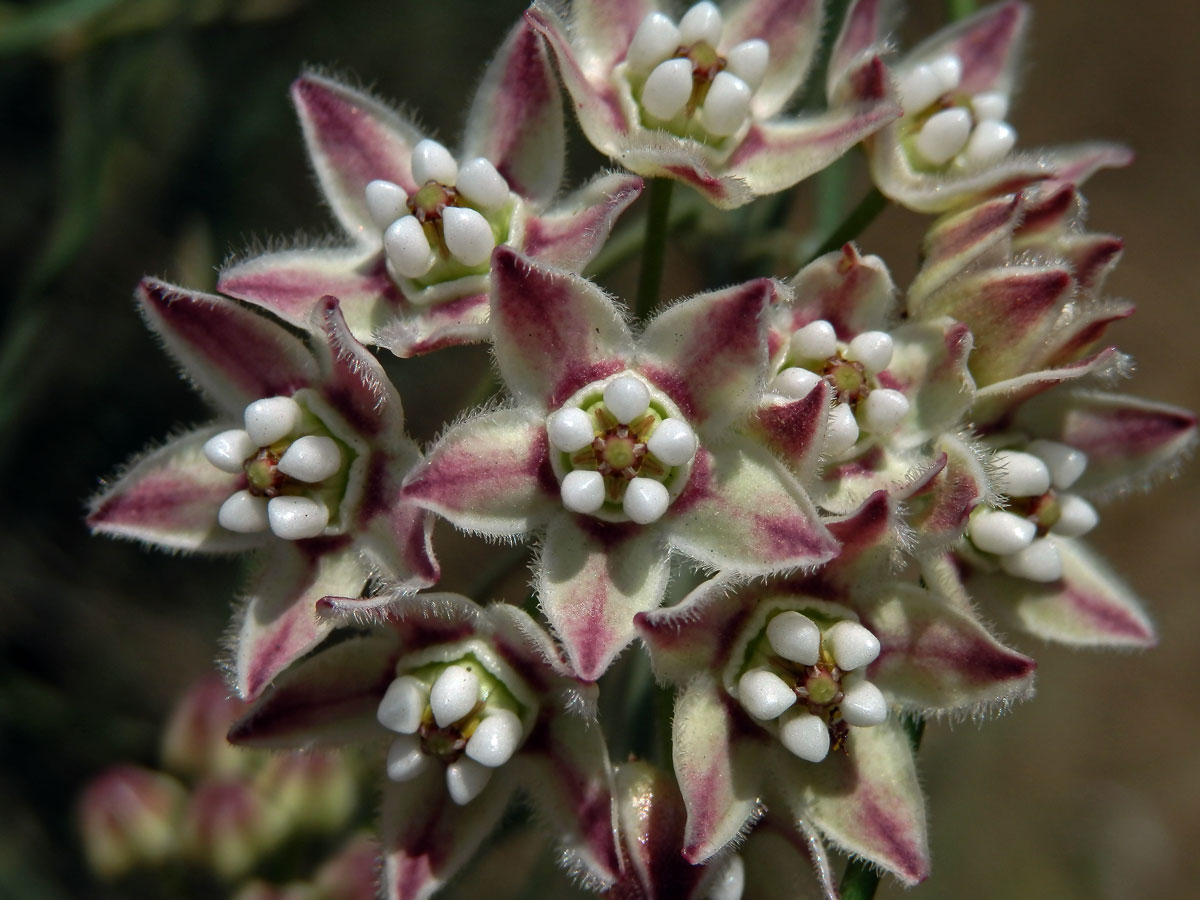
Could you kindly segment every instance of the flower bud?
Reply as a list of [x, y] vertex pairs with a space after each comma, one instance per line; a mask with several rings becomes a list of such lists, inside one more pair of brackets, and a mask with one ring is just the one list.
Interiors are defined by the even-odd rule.
[[138, 767], [125, 765], [113, 768], [91, 782], [84, 792], [79, 805], [79, 821], [87, 863], [97, 875], [106, 879], [115, 878], [140, 865], [153, 865], [161, 863], [176, 853], [186, 792], [182, 786], [169, 776]]
[[188, 854], [196, 863], [210, 868], [223, 879], [234, 880], [243, 876], [253, 868], [260, 858], [275, 847], [284, 833], [284, 821], [247, 782], [239, 779], [228, 778], [203, 782], [194, 791], [185, 815], [184, 828], [184, 843]]
[[245, 769], [252, 756], [229, 743], [226, 736], [230, 727], [245, 712], [246, 704], [230, 695], [229, 689], [220, 677], [213, 674], [194, 683], [175, 706], [163, 735], [161, 753], [164, 766], [174, 772], [191, 777], [233, 774]]
[[272, 756], [256, 776], [255, 783], [259, 793], [290, 826], [321, 832], [332, 832], [343, 826], [354, 811], [357, 799], [357, 786], [349, 764], [343, 756], [329, 752], [301, 752], [297, 751]]

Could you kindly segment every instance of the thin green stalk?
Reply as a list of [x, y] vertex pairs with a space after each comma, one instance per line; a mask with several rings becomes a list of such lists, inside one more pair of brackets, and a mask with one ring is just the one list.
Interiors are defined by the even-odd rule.
[[[865, 862], [856, 859], [849, 863], [842, 879], [840, 897], [844, 900], [872, 900], [880, 880], [880, 875]], [[924, 720], [906, 716], [902, 721], [914, 754], [919, 748], [923, 736], [925, 725]]]
[[804, 261], [804, 265], [829, 252], [839, 249], [847, 242], [856, 239], [886, 207], [888, 201], [874, 186], [810, 256]]
[[947, 11], [949, 18], [953, 21], [968, 17], [976, 11], [976, 3], [972, 0], [947, 0]]
[[662, 178], [652, 178], [649, 187], [649, 209], [646, 222], [645, 237], [642, 250], [642, 262], [637, 291], [635, 311], [638, 319], [646, 319], [658, 301], [663, 269], [671, 198], [674, 180]]

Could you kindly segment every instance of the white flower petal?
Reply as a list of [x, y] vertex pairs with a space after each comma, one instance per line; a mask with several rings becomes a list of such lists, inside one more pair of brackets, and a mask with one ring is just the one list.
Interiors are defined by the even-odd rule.
[[1009, 103], [1007, 95], [1001, 91], [989, 91], [976, 94], [971, 98], [971, 106], [977, 118], [984, 121], [1003, 121], [1007, 115]]
[[851, 340], [845, 358], [860, 362], [868, 374], [876, 374], [884, 370], [891, 362], [894, 350], [894, 341], [888, 333], [880, 331], [868, 331], [858, 335]]
[[467, 804], [482, 792], [490, 780], [493, 770], [468, 758], [460, 758], [447, 767], [445, 775], [448, 792], [455, 803], [461, 806]]
[[982, 551], [1003, 556], [1011, 555], [1028, 546], [1036, 536], [1037, 526], [1025, 518], [1006, 511], [984, 511], [973, 516], [968, 526], [968, 534], [973, 544]]
[[765, 669], [751, 669], [741, 676], [738, 683], [738, 699], [745, 710], [752, 716], [761, 721], [768, 721], [776, 718], [796, 703], [797, 697], [795, 691], [776, 674]]
[[603, 398], [605, 405], [620, 424], [627, 424], [646, 412], [649, 407], [650, 395], [647, 386], [639, 379], [629, 374], [613, 380], [604, 388]]
[[218, 512], [218, 523], [227, 530], [239, 533], [254, 533], [267, 531], [269, 524], [266, 498], [253, 495], [248, 490], [240, 490], [225, 500]]
[[278, 470], [291, 477], [307, 483], [318, 483], [334, 475], [341, 467], [342, 461], [341, 452], [336, 442], [330, 437], [318, 435], [307, 435], [299, 438], [290, 445], [279, 460]]
[[683, 45], [690, 45], [702, 40], [715, 48], [719, 43], [723, 27], [722, 17], [716, 5], [708, 0], [703, 0], [690, 8], [681, 19], [679, 24], [680, 40]]
[[373, 180], [365, 187], [365, 198], [369, 213], [373, 221], [381, 231], [387, 229], [390, 224], [409, 213], [407, 195], [401, 187], [389, 181], [383, 180]]
[[702, 121], [706, 130], [716, 136], [727, 136], [735, 133], [745, 121], [748, 115], [752, 91], [748, 84], [737, 76], [727, 71], [722, 71], [715, 76], [702, 106]]
[[232, 474], [242, 473], [245, 461], [256, 454], [259, 448], [244, 429], [232, 429], [217, 434], [204, 443], [203, 452], [208, 461], [222, 471]]
[[838, 667], [845, 671], [851, 671], [868, 665], [878, 657], [880, 650], [880, 643], [877, 637], [868, 629], [859, 623], [850, 621], [840, 621], [826, 631], [824, 638]]
[[1038, 457], [1033, 454], [1009, 450], [996, 451], [992, 459], [995, 475], [995, 483], [998, 490], [1011, 497], [1036, 497], [1046, 493], [1050, 486], [1050, 473], [1046, 464]]
[[862, 680], [845, 687], [843, 699], [839, 705], [843, 719], [849, 725], [859, 727], [867, 727], [880, 724], [886, 720], [888, 711], [886, 700], [877, 686], [868, 681]]
[[510, 193], [508, 183], [489, 160], [483, 157], [477, 157], [464, 164], [459, 171], [457, 179], [457, 191], [472, 205], [489, 210], [500, 207], [508, 200]]
[[594, 513], [602, 507], [605, 501], [605, 486], [603, 477], [598, 471], [575, 470], [568, 473], [563, 479], [560, 490], [560, 496], [565, 507], [570, 511], [585, 514]]
[[698, 446], [697, 436], [691, 426], [681, 419], [671, 418], [661, 421], [647, 440], [647, 449], [662, 462], [669, 466], [678, 466], [686, 464], [694, 457]]
[[836, 456], [854, 446], [860, 435], [859, 426], [852, 410], [848, 404], [838, 403], [831, 407], [826, 435], [826, 450], [828, 454]]
[[1097, 511], [1088, 501], [1076, 495], [1070, 494], [1063, 494], [1058, 497], [1060, 512], [1060, 517], [1050, 529], [1052, 533], [1066, 537], [1079, 537], [1088, 533], [1098, 524], [1099, 518]]
[[431, 139], [424, 139], [417, 143], [412, 152], [411, 169], [413, 179], [417, 185], [423, 185], [430, 181], [434, 181], [449, 186], [455, 185], [458, 168], [454, 158], [444, 145]]
[[970, 115], [964, 108], [950, 108], [934, 114], [926, 121], [917, 135], [914, 145], [921, 156], [933, 165], [941, 165], [947, 162], [960, 152], [966, 144], [971, 132], [972, 124]]
[[966, 146], [965, 155], [967, 163], [978, 166], [990, 165], [1003, 159], [1015, 146], [1017, 135], [1013, 127], [1004, 122], [986, 120], [978, 123], [974, 129]]
[[466, 266], [478, 266], [488, 261], [495, 246], [495, 238], [490, 225], [481, 213], [469, 207], [458, 207], [448, 206], [442, 212], [443, 232], [448, 250], [455, 257]]
[[635, 477], [630, 481], [623, 499], [623, 508], [626, 515], [633, 521], [639, 524], [648, 524], [657, 520], [665, 513], [670, 501], [669, 493], [664, 485], [652, 479], [640, 477]]
[[761, 39], [750, 39], [735, 45], [726, 55], [727, 66], [725, 71], [737, 76], [753, 90], [759, 87], [766, 72], [770, 56], [769, 45]]
[[404, 734], [415, 734], [419, 728], [429, 694], [427, 687], [420, 680], [408, 675], [397, 678], [390, 684], [377, 710], [377, 720], [385, 727], [393, 731]]
[[827, 727], [821, 719], [803, 710], [788, 718], [780, 727], [780, 739], [785, 748], [797, 757], [812, 762], [820, 762], [828, 755], [830, 744], [830, 735]]
[[806, 325], [796, 331], [790, 340], [790, 352], [794, 358], [804, 360], [826, 360], [837, 351], [837, 339], [833, 324], [824, 320], [817, 320]]
[[413, 735], [401, 734], [394, 739], [389, 749], [386, 765], [387, 776], [390, 780], [400, 782], [412, 780], [421, 776], [433, 766], [433, 760], [423, 752], [420, 739]]
[[435, 260], [430, 244], [423, 227], [412, 215], [401, 217], [385, 230], [383, 241], [385, 252], [390, 263], [399, 274], [407, 278], [419, 278], [428, 272]]
[[796, 611], [788, 610], [778, 614], [771, 619], [767, 628], [768, 641], [772, 649], [783, 658], [804, 665], [813, 665], [818, 661], [820, 653], [821, 635], [819, 628], [810, 618]]
[[578, 407], [564, 407], [547, 419], [547, 436], [552, 447], [565, 453], [574, 453], [591, 444], [596, 436], [591, 417]]
[[1045, 462], [1049, 469], [1053, 486], [1057, 489], [1064, 490], [1074, 484], [1086, 469], [1088, 462], [1087, 455], [1082, 451], [1061, 442], [1039, 439], [1029, 443], [1027, 449]]
[[433, 684], [430, 693], [430, 706], [436, 723], [441, 729], [454, 723], [472, 711], [479, 699], [480, 687], [478, 677], [468, 669], [459, 665], [450, 665], [441, 672]]
[[656, 66], [673, 55], [680, 45], [680, 31], [670, 18], [661, 12], [652, 12], [643, 19], [636, 32], [627, 52], [626, 61], [630, 68], [640, 73], [649, 72]]
[[328, 509], [324, 504], [310, 498], [301, 496], [281, 496], [270, 499], [267, 505], [268, 517], [271, 531], [278, 537], [288, 540], [297, 540], [315, 538], [324, 532], [328, 524]]
[[692, 74], [693, 68], [689, 59], [675, 58], [661, 63], [652, 71], [643, 88], [641, 99], [642, 106], [653, 116], [664, 121], [672, 119], [683, 110], [691, 94], [693, 86]]
[[1051, 539], [1043, 538], [1034, 541], [1024, 548], [1012, 554], [1002, 557], [1000, 561], [1001, 568], [1010, 575], [1042, 583], [1055, 581], [1062, 577], [1063, 571], [1062, 559], [1057, 547]]
[[280, 396], [261, 399], [248, 405], [244, 412], [244, 421], [248, 435], [257, 447], [264, 447], [272, 444], [286, 436], [296, 428], [302, 417], [302, 409], [293, 398]]
[[492, 768], [502, 765], [510, 759], [517, 748], [523, 735], [523, 729], [519, 718], [511, 711], [502, 709], [491, 713], [482, 720], [468, 741], [464, 751], [466, 755], [482, 765]]
[[772, 383], [771, 389], [775, 392], [791, 398], [800, 399], [807, 396], [823, 379], [820, 375], [808, 369], [801, 367], [790, 367], [780, 372], [775, 378]]
[[877, 435], [885, 435], [894, 432], [910, 409], [909, 401], [902, 392], [892, 389], [881, 388], [873, 390], [867, 396], [860, 409], [862, 425], [867, 431]]

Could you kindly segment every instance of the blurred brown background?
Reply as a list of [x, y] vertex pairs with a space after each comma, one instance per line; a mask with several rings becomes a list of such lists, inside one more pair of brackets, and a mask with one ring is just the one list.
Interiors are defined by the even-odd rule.
[[[118, 758], [153, 763], [157, 730], [169, 701], [212, 660], [240, 574], [233, 563], [146, 553], [133, 546], [87, 538], [81, 522], [84, 500], [124, 459], [178, 425], [203, 421], [208, 414], [141, 326], [129, 303], [132, 287], [147, 272], [210, 289], [219, 260], [260, 237], [326, 233], [332, 227], [311, 185], [286, 87], [306, 62], [352, 73], [412, 110], [448, 144], [456, 140], [474, 79], [523, 2], [313, 0], [106, 0], [0, 3], [0, 185], [0, 258], [5, 274], [0, 392], [0, 797], [0, 896], [51, 899], [102, 895], [83, 873], [70, 821], [72, 797], [86, 778]], [[1190, 897], [1200, 877], [1200, 728], [1196, 528], [1200, 481], [1194, 465], [1172, 483], [1108, 506], [1094, 540], [1146, 600], [1160, 627], [1161, 647], [1147, 654], [1082, 653], [1026, 645], [1040, 661], [1038, 697], [997, 722], [929, 727], [920, 760], [930, 801], [935, 876], [908, 896], [919, 899]], [[1128, 249], [1108, 288], [1141, 306], [1112, 336], [1140, 362], [1130, 392], [1195, 408], [1200, 405], [1200, 327], [1197, 323], [1200, 112], [1193, 58], [1200, 46], [1200, 16], [1191, 2], [1037, 3], [1023, 88], [1012, 117], [1026, 147], [1102, 136], [1131, 143], [1139, 154], [1132, 169], [1099, 174], [1088, 186], [1091, 228], [1121, 234]], [[440, 424], [436, 392], [413, 387], [484, 357], [478, 349], [450, 351], [447, 360], [393, 366], [417, 436], [429, 438]], [[892, 209], [859, 242], [890, 262], [900, 284], [912, 274], [923, 221]], [[944, 21], [944, 4], [921, 0], [904, 26], [907, 43]], [[576, 184], [601, 163], [572, 124], [570, 180]], [[696, 268], [684, 250], [674, 252], [670, 271], [684, 284]]]

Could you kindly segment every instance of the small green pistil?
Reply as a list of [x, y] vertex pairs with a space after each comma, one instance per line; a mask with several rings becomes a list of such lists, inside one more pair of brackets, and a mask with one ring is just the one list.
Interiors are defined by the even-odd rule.
[[446, 206], [455, 205], [457, 197], [457, 191], [452, 187], [447, 186], [435, 181], [429, 181], [409, 199], [409, 208], [415, 218], [422, 223], [439, 218]]
[[635, 451], [635, 441], [631, 437], [609, 438], [605, 443], [602, 460], [615, 470], [620, 471], [632, 466], [636, 460]]
[[278, 462], [290, 442], [284, 441], [268, 447], [261, 448], [256, 455], [247, 460], [243, 467], [248, 482], [247, 489], [256, 496], [274, 497], [279, 495], [286, 484], [292, 480], [277, 470]]
[[805, 679], [805, 687], [808, 693], [809, 702], [821, 705], [825, 705], [833, 702], [840, 690], [839, 683], [830, 673], [817, 669]]
[[840, 401], [846, 403], [855, 403], [866, 393], [866, 378], [865, 371], [860, 363], [843, 359], [839, 357], [833, 357], [825, 367], [824, 375], [834, 388]]

